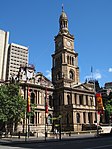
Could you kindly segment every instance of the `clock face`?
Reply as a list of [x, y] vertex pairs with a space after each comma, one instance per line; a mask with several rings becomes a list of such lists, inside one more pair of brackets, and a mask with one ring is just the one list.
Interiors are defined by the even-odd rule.
[[71, 42], [69, 41], [68, 40], [66, 44], [68, 44], [66, 45], [70, 47], [71, 46]]

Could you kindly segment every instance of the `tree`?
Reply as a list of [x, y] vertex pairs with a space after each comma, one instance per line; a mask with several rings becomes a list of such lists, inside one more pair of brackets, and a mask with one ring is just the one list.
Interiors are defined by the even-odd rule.
[[5, 123], [5, 125], [12, 124], [18, 124], [22, 118], [24, 118], [25, 113], [26, 109], [26, 104], [27, 106], [26, 100], [24, 100], [21, 96], [19, 92], [19, 86], [16, 84], [9, 84], [5, 85], [1, 85], [0, 88], [0, 123]]
[[112, 122], [112, 118], [111, 120], [112, 114], [112, 93], [111, 91], [106, 101], [105, 102], [105, 111], [107, 116], [107, 120], [108, 122]]

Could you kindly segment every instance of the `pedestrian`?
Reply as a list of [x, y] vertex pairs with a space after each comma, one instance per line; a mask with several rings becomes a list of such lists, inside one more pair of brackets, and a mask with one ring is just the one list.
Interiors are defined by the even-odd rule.
[[54, 130], [55, 138], [59, 137], [58, 136], [58, 134], [57, 136], [58, 132], [56, 128]]

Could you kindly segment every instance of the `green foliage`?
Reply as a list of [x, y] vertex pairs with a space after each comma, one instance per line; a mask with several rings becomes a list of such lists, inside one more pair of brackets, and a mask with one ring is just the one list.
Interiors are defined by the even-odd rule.
[[23, 99], [19, 93], [19, 86], [14, 84], [9, 84], [7, 85], [1, 85], [0, 88], [0, 121], [3, 122], [7, 122], [11, 121], [12, 122], [16, 122], [16, 123], [20, 121], [20, 119], [24, 117], [26, 109], [26, 100]]
[[110, 117], [111, 113], [112, 115], [112, 100], [108, 100], [107, 105], [106, 103], [105, 109]]

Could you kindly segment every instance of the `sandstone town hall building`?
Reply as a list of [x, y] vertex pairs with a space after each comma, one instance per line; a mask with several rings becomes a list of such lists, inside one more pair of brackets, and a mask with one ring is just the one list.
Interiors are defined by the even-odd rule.
[[[55, 47], [54, 52], [52, 55], [52, 81], [51, 81], [47, 79], [43, 76], [43, 78], [47, 81], [45, 82], [49, 82], [50, 86], [45, 86], [47, 87], [47, 91], [50, 96], [48, 97], [48, 101], [50, 100], [50, 102], [48, 102], [48, 111], [47, 117], [50, 114], [51, 117], [59, 117], [61, 114], [61, 120], [60, 118], [61, 123], [62, 131], [77, 131], [82, 130], [82, 125], [85, 124], [94, 124], [94, 123], [97, 119], [95, 97], [94, 87], [93, 84], [85, 83], [81, 83], [80, 80], [80, 73], [78, 63], [78, 54], [75, 50], [75, 46], [74, 41], [75, 40], [74, 35], [70, 34], [68, 26], [68, 19], [67, 15], [63, 9], [62, 7], [62, 11], [61, 14], [59, 18], [59, 30], [58, 34], [54, 37]], [[37, 83], [40, 81], [32, 81], [32, 79], [28, 82], [21, 81], [21, 86], [23, 90], [25, 85], [29, 86], [30, 88], [31, 93], [35, 93], [34, 94], [32, 98], [35, 98], [33, 102], [37, 104], [36, 113], [31, 121], [32, 123], [33, 121], [33, 126], [31, 127], [34, 127], [40, 130], [44, 128], [45, 122], [45, 115], [44, 108], [45, 110], [44, 101], [45, 87], [42, 86], [44, 85]], [[34, 70], [31, 68], [32, 69], [28, 72], [32, 72], [33, 78], [33, 80], [39, 79], [40, 75], [42, 78], [42, 74], [34, 74]], [[22, 68], [21, 67], [19, 74], [21, 74], [21, 79], [22, 81], [22, 77], [23, 73], [21, 72]], [[39, 96], [43, 97], [42, 102], [39, 101]], [[43, 116], [43, 121], [39, 121], [40, 117], [42, 118]], [[38, 96], [37, 97], [37, 93], [42, 94]], [[49, 104], [50, 103], [52, 103], [52, 106], [50, 105]], [[38, 113], [39, 110], [39, 115]]]

